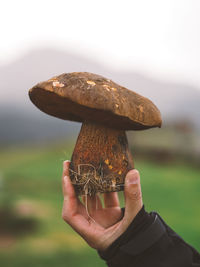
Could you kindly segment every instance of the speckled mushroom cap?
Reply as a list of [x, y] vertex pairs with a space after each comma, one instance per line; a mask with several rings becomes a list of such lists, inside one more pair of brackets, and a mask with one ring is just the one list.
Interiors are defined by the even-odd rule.
[[148, 99], [134, 92], [123, 87], [108, 79], [96, 74], [84, 72], [75, 72], [71, 73], [65, 73], [43, 82], [39, 83], [28, 91], [31, 100], [39, 109], [48, 114], [62, 119], [80, 122], [88, 121], [95, 122], [119, 129], [130, 130], [141, 130], [153, 127], [161, 127], [162, 120], [160, 112], [156, 106]]

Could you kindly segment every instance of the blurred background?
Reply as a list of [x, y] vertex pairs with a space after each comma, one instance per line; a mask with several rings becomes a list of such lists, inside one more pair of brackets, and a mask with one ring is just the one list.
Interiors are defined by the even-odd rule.
[[[106, 266], [94, 251], [68, 226], [61, 220], [62, 199], [61, 180], [62, 164], [63, 160], [70, 159], [81, 125], [51, 117], [39, 111], [29, 100], [28, 89], [39, 82], [65, 72], [86, 71], [102, 75], [152, 100], [160, 110], [163, 118], [163, 128], [137, 132], [128, 132], [128, 137], [136, 168], [140, 171], [145, 206], [148, 211], [156, 210], [173, 229], [198, 250], [200, 250], [200, 82], [200, 18], [199, 14], [200, 4], [199, 0], [176, 0], [106, 1], [76, 0], [72, 1], [52, 0], [8, 1], [1, 1], [0, 25], [1, 29], [0, 56], [0, 258], [1, 266], [71, 266]], [[123, 194], [120, 193], [121, 201], [123, 206]]]

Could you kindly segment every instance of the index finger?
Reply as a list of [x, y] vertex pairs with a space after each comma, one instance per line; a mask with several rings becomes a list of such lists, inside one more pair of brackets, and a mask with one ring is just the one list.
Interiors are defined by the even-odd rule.
[[73, 199], [74, 205], [77, 199], [76, 196], [75, 191], [72, 184], [71, 183], [69, 175], [69, 168], [70, 162], [71, 161], [67, 160], [63, 162], [63, 166], [62, 183], [62, 187], [63, 191], [64, 201], [66, 201], [69, 199], [67, 198]]
[[104, 204], [105, 208], [108, 208], [119, 207], [120, 203], [119, 202], [118, 193], [116, 192], [111, 192], [107, 193], [104, 193]]
[[62, 181], [62, 186], [64, 198], [65, 198], [66, 195], [67, 197], [67, 193], [65, 183], [66, 177], [69, 177], [69, 168], [70, 162], [71, 161], [67, 160], [63, 162], [63, 166]]
[[83, 204], [82, 204], [77, 196], [72, 183], [71, 182], [69, 175], [69, 170], [70, 160], [69, 162], [68, 160], [63, 162], [63, 167], [62, 184], [64, 200], [63, 207], [63, 213], [64, 217], [68, 219], [76, 214], [82, 213], [80, 214], [85, 215], [85, 208]]
[[67, 160], [63, 162], [63, 178], [65, 176], [69, 176], [69, 168], [70, 162], [71, 161]]

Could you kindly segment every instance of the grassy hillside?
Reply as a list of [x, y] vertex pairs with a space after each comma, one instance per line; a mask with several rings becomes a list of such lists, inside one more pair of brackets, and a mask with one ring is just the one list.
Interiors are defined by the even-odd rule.
[[[64, 144], [48, 148], [46, 147], [32, 147], [27, 149], [4, 151], [0, 152], [0, 210], [8, 210], [10, 215], [4, 218], [7, 229], [4, 233], [0, 233], [0, 258], [2, 266], [6, 267], [31, 266], [43, 267], [48, 266], [67, 266], [71, 267], [78, 266], [97, 266], [95, 267], [105, 266], [105, 263], [101, 260], [93, 249], [89, 248], [87, 244], [65, 223], [61, 220], [62, 198], [61, 183], [62, 161], [70, 158], [73, 146], [73, 144]], [[154, 210], [158, 211], [165, 221], [187, 241], [197, 249], [200, 250], [200, 211], [199, 207], [200, 199], [200, 169], [195, 169], [189, 166], [184, 166], [180, 164], [172, 165], [162, 165], [136, 159], [135, 164], [136, 168], [140, 171], [142, 184], [144, 203], [148, 211]], [[26, 226], [19, 232], [21, 222]], [[121, 202], [123, 206], [123, 193], [120, 193]], [[27, 228], [27, 231], [22, 231]]]

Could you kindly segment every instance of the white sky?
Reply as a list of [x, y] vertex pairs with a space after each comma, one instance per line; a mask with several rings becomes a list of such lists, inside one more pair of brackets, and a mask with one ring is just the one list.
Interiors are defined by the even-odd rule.
[[159, 78], [164, 78], [186, 82], [197, 85], [200, 89], [200, 0], [97, 0], [47, 0], [12, 0], [4, 0], [0, 2], [0, 28], [1, 32], [0, 51], [0, 65], [12, 60], [31, 49], [36, 47], [45, 46], [60, 48], [79, 53], [95, 59], [114, 68], [121, 69], [130, 69], [133, 71], [138, 71]]

